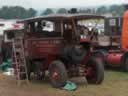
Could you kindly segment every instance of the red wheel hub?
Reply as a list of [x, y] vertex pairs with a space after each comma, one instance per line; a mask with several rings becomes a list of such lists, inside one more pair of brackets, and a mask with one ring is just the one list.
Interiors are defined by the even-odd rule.
[[55, 68], [54, 68], [52, 73], [52, 77], [54, 80], [58, 80], [59, 78], [59, 71]]
[[93, 66], [89, 66], [86, 70], [86, 76], [90, 77], [95, 79], [96, 77], [96, 66], [92, 65]]

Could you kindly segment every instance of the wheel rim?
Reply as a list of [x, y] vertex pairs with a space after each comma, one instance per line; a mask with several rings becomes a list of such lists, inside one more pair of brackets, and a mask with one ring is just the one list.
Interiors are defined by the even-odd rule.
[[60, 80], [60, 76], [59, 71], [57, 68], [53, 68], [51, 77], [53, 81], [54, 80], [55, 81], [59, 81]]
[[95, 64], [91, 64], [93, 65], [87, 67], [86, 72], [86, 74], [87, 78], [92, 79], [90, 80], [96, 81], [96, 79], [97, 75], [96, 77], [97, 72]]

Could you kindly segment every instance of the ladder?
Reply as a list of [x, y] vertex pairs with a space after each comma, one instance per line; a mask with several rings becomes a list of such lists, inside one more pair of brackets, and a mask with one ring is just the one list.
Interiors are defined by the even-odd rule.
[[22, 38], [15, 38], [12, 43], [13, 50], [12, 54], [13, 52], [13, 61], [14, 71], [17, 81], [18, 85], [21, 85], [21, 82], [24, 82], [24, 80], [27, 84], [29, 82], [28, 77], [27, 71], [27, 67], [26, 62], [24, 49], [23, 40]]

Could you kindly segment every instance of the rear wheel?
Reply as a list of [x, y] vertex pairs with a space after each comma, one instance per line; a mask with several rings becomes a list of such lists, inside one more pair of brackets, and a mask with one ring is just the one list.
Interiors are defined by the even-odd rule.
[[104, 50], [98, 50], [98, 51], [94, 53], [94, 55], [97, 59], [97, 57], [101, 59], [102, 59], [103, 62], [105, 67], [107, 67], [107, 63], [106, 58], [108, 54], [108, 52]]
[[102, 65], [104, 65], [102, 61], [103, 60], [98, 59], [93, 57], [94, 58], [91, 58], [86, 66], [86, 78], [88, 83], [93, 84], [101, 84], [103, 82], [104, 78], [104, 66]]
[[49, 78], [51, 83], [53, 87], [58, 87], [56, 88], [61, 87], [62, 87], [66, 84], [67, 78], [67, 74], [64, 64], [60, 61], [54, 61], [54, 63], [53, 61], [51, 65], [50, 63], [49, 70]]

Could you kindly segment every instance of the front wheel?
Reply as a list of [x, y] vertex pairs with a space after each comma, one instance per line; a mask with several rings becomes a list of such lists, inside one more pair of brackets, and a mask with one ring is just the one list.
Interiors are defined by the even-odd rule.
[[67, 74], [66, 69], [64, 65], [61, 61], [53, 61], [52, 64], [49, 65], [49, 78], [51, 83], [53, 87], [59, 88], [64, 86], [66, 84], [67, 78]]
[[94, 57], [92, 57], [88, 62], [86, 66], [86, 78], [88, 83], [91, 84], [101, 84], [103, 82], [104, 78], [104, 65], [101, 59]]
[[101, 60], [102, 58], [103, 64], [104, 62], [104, 67], [107, 67], [108, 64], [107, 63], [106, 58], [108, 54], [108, 52], [104, 50], [99, 50], [95, 52], [94, 55], [97, 59], [98, 56]]

